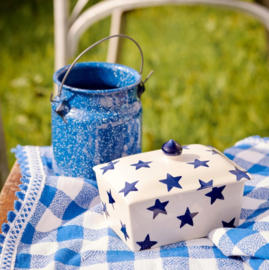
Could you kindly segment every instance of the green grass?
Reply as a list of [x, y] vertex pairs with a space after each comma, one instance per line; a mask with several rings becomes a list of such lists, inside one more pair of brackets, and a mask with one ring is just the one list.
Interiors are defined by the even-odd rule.
[[[144, 113], [143, 120], [143, 151], [157, 149], [168, 139], [173, 138], [182, 144], [195, 143], [210, 144], [222, 150], [232, 145], [238, 140], [251, 135], [269, 136], [268, 102], [269, 98], [269, 69], [264, 28], [256, 20], [236, 12], [205, 7], [157, 7], [129, 12], [126, 16], [125, 33], [137, 40], [143, 49], [145, 60], [144, 79], [152, 68], [155, 72], [146, 84], [146, 91], [142, 97]], [[53, 39], [53, 10], [52, 1], [40, 0], [23, 2], [16, 0], [0, 2], [0, 35], [1, 39], [0, 54], [0, 86], [1, 108], [8, 151], [9, 165], [13, 164], [14, 158], [9, 149], [18, 145], [50, 145], [50, 107], [49, 96], [53, 89], [52, 77], [54, 52]], [[82, 36], [79, 51], [109, 34], [110, 17], [95, 24]], [[140, 63], [139, 52], [130, 41], [123, 41], [120, 63], [139, 69]], [[80, 61], [106, 61], [107, 43], [103, 43], [84, 56]]]

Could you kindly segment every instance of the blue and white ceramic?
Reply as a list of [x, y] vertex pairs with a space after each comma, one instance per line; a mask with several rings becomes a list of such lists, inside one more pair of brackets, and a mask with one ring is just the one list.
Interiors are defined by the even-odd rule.
[[[145, 90], [144, 84], [153, 72], [150, 73], [144, 82], [141, 80], [141, 76], [144, 60], [142, 50], [138, 43], [130, 37], [122, 34], [118, 34], [104, 38], [85, 49], [74, 61], [71, 65], [58, 70], [53, 77], [54, 81], [59, 87], [57, 95], [53, 100], [51, 94], [52, 116], [52, 138], [54, 157], [59, 169], [60, 175], [75, 177], [82, 177], [91, 179], [95, 179], [95, 175], [92, 168], [96, 164], [108, 162], [117, 158], [141, 152], [141, 136], [142, 108], [140, 100], [140, 96]], [[120, 37], [127, 38], [133, 42], [138, 48], [140, 52], [141, 60], [140, 72], [128, 67], [119, 64], [115, 64], [99, 62], [88, 62], [76, 64], [79, 58], [88, 51], [95, 46], [106, 40]]]
[[[93, 166], [101, 163], [105, 163], [117, 158], [141, 152], [141, 136], [142, 106], [137, 92], [141, 81], [141, 76], [136, 70], [119, 64], [115, 64], [98, 62], [86, 62], [76, 64], [68, 76], [62, 89], [61, 96], [57, 96], [52, 104], [52, 139], [54, 155], [57, 164], [62, 174], [66, 176], [81, 177], [95, 179], [95, 175], [92, 169]], [[60, 86], [64, 76], [69, 66], [66, 66], [55, 73], [53, 77], [55, 83]]]
[[118, 159], [111, 162], [93, 167], [96, 173], [98, 186], [104, 214], [108, 224], [131, 250], [136, 251], [162, 246], [180, 241], [203, 237], [216, 228], [238, 226], [243, 196], [244, 181], [252, 179], [246, 171], [230, 160], [217, 150], [211, 147], [195, 144], [182, 146], [171, 139], [159, 150], [134, 155]]

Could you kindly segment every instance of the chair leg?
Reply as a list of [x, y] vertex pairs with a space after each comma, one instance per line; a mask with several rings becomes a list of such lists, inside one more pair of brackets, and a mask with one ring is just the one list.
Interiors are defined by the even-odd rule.
[[5, 142], [3, 126], [1, 114], [1, 107], [0, 110], [0, 190], [1, 190], [6, 180], [9, 173], [8, 163], [7, 159]]
[[[66, 40], [67, 36], [68, 20], [68, 13], [69, 1], [65, 0], [54, 0], [54, 44], [55, 48], [54, 59], [54, 69], [57, 70], [65, 65], [67, 61], [67, 44]], [[56, 84], [54, 86], [54, 94], [56, 94], [58, 88]]]
[[[107, 57], [107, 62], [114, 63], [116, 63], [119, 59], [118, 60], [119, 54], [119, 50], [121, 39], [119, 38], [114, 38], [109, 40], [108, 52]], [[119, 34], [122, 32], [122, 17], [123, 13], [122, 10], [115, 10], [112, 14], [110, 31], [110, 35], [114, 35]]]

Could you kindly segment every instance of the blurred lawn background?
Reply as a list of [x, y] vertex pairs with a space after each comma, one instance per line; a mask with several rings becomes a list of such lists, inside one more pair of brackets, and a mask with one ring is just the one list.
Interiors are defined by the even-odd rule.
[[[269, 64], [264, 27], [251, 17], [236, 12], [210, 7], [167, 6], [143, 9], [127, 13], [125, 33], [137, 40], [143, 49], [145, 60], [144, 79], [152, 68], [155, 72], [146, 84], [146, 92], [142, 95], [143, 110], [143, 151], [158, 149], [168, 139], [173, 138], [182, 144], [196, 143], [209, 144], [223, 150], [242, 138], [253, 135], [269, 136], [268, 103], [269, 99]], [[51, 141], [50, 124], [51, 118], [49, 97], [53, 89], [54, 55], [53, 32], [53, 1], [41, 0], [31, 0], [25, 1], [12, 0], [0, 2], [0, 100], [10, 167], [16, 159], [9, 151], [18, 144], [25, 145], [50, 145]], [[109, 34], [110, 18], [106, 18], [92, 26], [82, 37], [77, 54], [93, 43]], [[123, 41], [120, 63], [139, 69], [140, 59], [138, 49], [129, 41]], [[80, 61], [106, 61], [107, 43], [103, 43], [84, 56]], [[88, 1], [92, 4], [99, 1]], [[72, 0], [71, 7], [76, 2]]]

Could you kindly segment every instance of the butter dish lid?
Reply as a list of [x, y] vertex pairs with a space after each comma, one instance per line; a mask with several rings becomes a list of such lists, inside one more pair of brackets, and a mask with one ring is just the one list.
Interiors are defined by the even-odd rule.
[[124, 157], [105, 164], [98, 165], [93, 168], [96, 173], [97, 178], [97, 182], [104, 181], [116, 192], [120, 194], [130, 204], [154, 198], [159, 198], [169, 195], [179, 195], [183, 193], [205, 189], [244, 181], [253, 179], [250, 174], [232, 161], [215, 148], [198, 144], [193, 144], [182, 146], [173, 140], [170, 140], [162, 146], [162, 150], [157, 150]]

